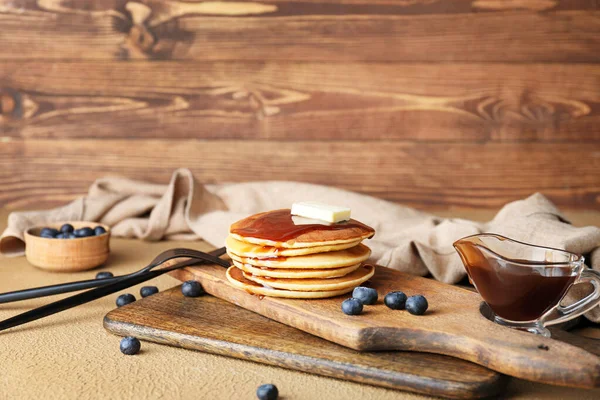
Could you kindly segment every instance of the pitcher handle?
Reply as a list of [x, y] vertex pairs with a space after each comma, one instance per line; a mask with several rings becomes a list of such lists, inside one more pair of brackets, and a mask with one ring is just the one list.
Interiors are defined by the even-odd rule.
[[560, 303], [541, 318], [544, 325], [552, 325], [562, 323], [577, 317], [589, 311], [599, 304], [600, 304], [600, 273], [589, 268], [585, 268], [581, 273], [578, 279], [574, 282], [572, 286], [582, 283], [588, 282], [592, 284], [594, 288], [593, 292], [579, 301], [567, 306], [562, 306]]

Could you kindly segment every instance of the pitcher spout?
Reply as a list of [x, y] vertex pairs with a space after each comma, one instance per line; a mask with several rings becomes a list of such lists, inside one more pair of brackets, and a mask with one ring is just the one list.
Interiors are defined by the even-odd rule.
[[477, 264], [481, 259], [485, 257], [481, 250], [480, 246], [485, 247], [480, 238], [483, 235], [474, 235], [462, 238], [454, 242], [453, 245], [460, 257], [464, 266], [468, 273], [469, 272], [467, 267], [470, 265]]

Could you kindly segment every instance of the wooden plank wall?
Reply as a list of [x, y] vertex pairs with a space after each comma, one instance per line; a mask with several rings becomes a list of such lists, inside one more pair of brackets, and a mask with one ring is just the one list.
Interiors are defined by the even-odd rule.
[[166, 183], [174, 167], [188, 166], [205, 182], [283, 179], [334, 185], [419, 207], [495, 207], [540, 190], [565, 208], [600, 208], [600, 5], [595, 0], [271, 0], [251, 2], [185, 1], [0, 0], [0, 204], [21, 208], [62, 203], [83, 192], [95, 178], [112, 173]]

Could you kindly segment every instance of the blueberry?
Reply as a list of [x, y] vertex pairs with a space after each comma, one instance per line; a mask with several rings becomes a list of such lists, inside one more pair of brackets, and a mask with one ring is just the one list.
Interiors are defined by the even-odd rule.
[[101, 235], [105, 233], [106, 233], [106, 231], [104, 227], [100, 226], [96, 226], [94, 229], [94, 234], [97, 236]]
[[56, 236], [60, 232], [57, 230], [58, 229], [45, 227], [41, 229], [40, 234], [41, 237], [52, 238]]
[[63, 224], [60, 229], [61, 232], [66, 233], [71, 233], [74, 231], [74, 227], [70, 224], [66, 223], [68, 224]]
[[198, 297], [204, 294], [205, 294], [205, 292], [201, 284], [197, 281], [193, 280], [189, 280], [189, 281], [184, 282], [181, 289], [183, 295], [187, 297]]
[[131, 294], [123, 294], [117, 297], [116, 303], [117, 307], [119, 307], [135, 302], [136, 300], [135, 296]]
[[278, 397], [278, 390], [276, 386], [272, 384], [264, 384], [260, 386], [259, 386], [256, 393], [258, 399], [261, 400], [276, 400]]
[[141, 348], [141, 344], [139, 340], [137, 338], [129, 336], [122, 339], [120, 343], [120, 349], [123, 354], [129, 355], [133, 355], [137, 354], [140, 350]]
[[144, 298], [150, 296], [159, 292], [159, 289], [155, 286], [145, 286], [140, 289], [140, 294], [142, 298]]
[[376, 289], [365, 287], [360, 286], [353, 289], [352, 297], [360, 301], [364, 305], [371, 305], [375, 304], [378, 298], [378, 294]]
[[400, 291], [389, 292], [384, 298], [385, 305], [391, 309], [396, 310], [400, 310], [405, 309], [405, 305], [407, 300], [407, 295]]
[[421, 295], [410, 296], [406, 301], [406, 310], [410, 313], [414, 315], [423, 315], [428, 308], [428, 303], [425, 297]]
[[60, 233], [55, 236], [54, 237], [54, 238], [59, 239], [66, 239], [69, 237], [64, 235], [66, 234], [62, 233]]
[[357, 299], [353, 298], [349, 298], [351, 299], [347, 299], [342, 302], [341, 308], [344, 313], [348, 315], [359, 315], [363, 310], [363, 305], [361, 301]]
[[89, 227], [84, 227], [74, 231], [74, 235], [77, 237], [87, 237], [94, 236], [94, 230]]
[[72, 233], [63, 233], [64, 236], [65, 234], [65, 238], [72, 239], [76, 239], [77, 237]]
[[112, 273], [108, 271], [104, 271], [102, 272], [98, 272], [95, 277], [97, 279], [103, 279], [110, 278], [114, 276], [113, 273]]

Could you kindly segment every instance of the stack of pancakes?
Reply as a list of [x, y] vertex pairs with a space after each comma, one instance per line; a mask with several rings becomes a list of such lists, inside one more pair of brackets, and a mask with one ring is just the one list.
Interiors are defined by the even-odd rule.
[[360, 241], [373, 236], [375, 230], [353, 219], [335, 224], [317, 223], [296, 224], [288, 208], [254, 215], [232, 224], [226, 243], [227, 251], [234, 264], [227, 270], [227, 278], [235, 286], [253, 294], [268, 296], [306, 299], [331, 297], [350, 292], [355, 287], [369, 279], [374, 273], [374, 266], [361, 264], [370, 256], [371, 250]]

